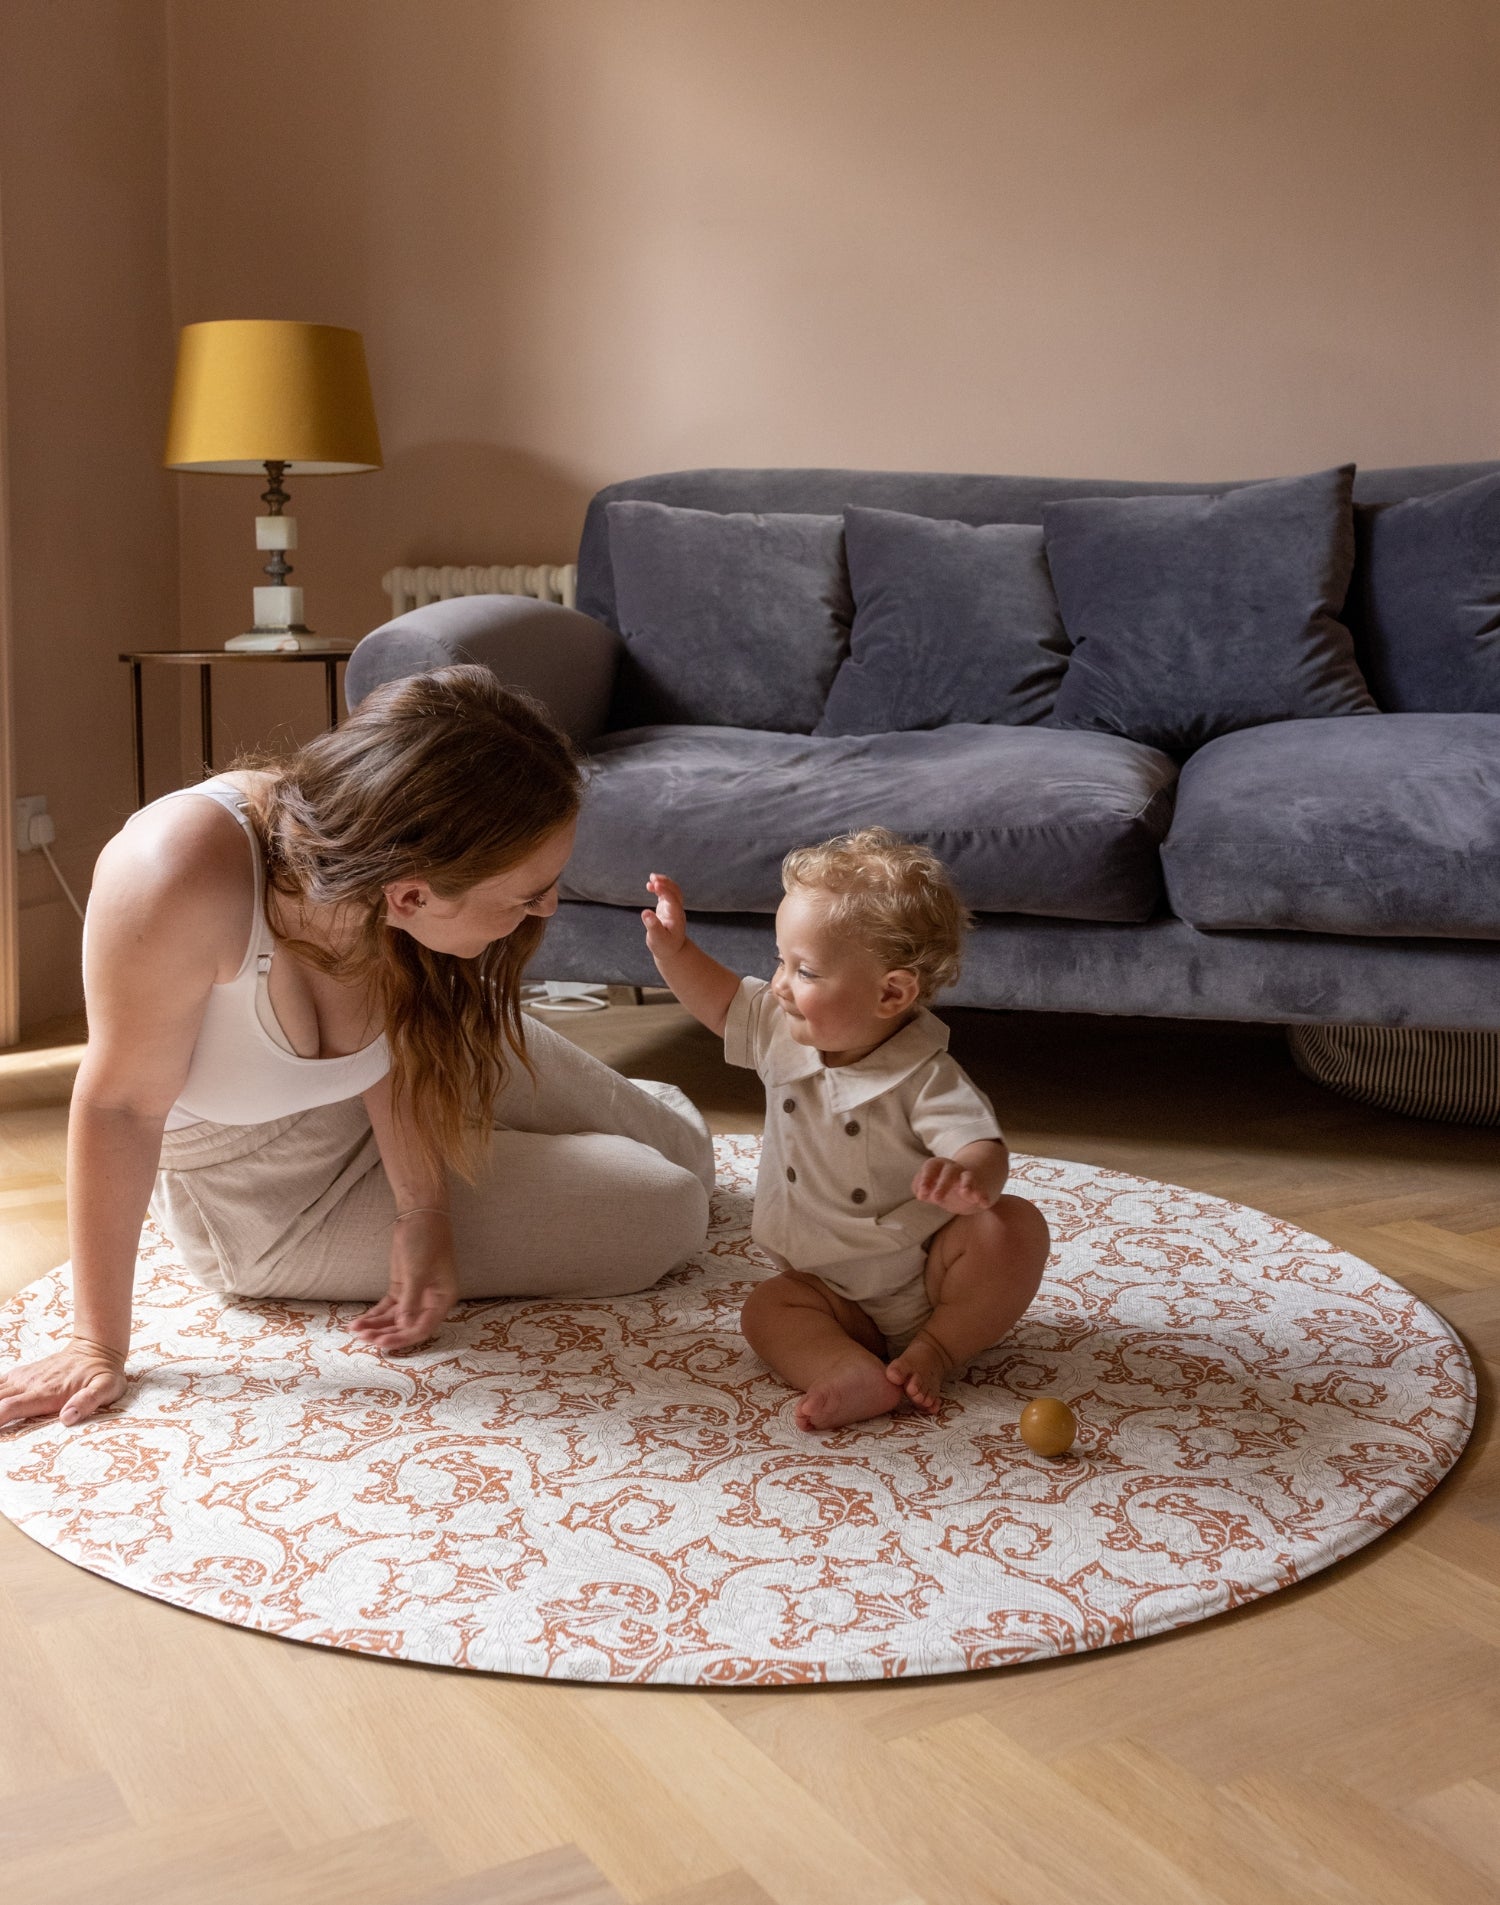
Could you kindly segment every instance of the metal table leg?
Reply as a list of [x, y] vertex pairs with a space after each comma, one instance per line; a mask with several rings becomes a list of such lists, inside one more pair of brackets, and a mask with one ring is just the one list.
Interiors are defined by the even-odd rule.
[[132, 747], [137, 810], [145, 804], [144, 744], [142, 666], [137, 660], [131, 663], [131, 683], [133, 716]]
[[202, 755], [205, 779], [213, 775], [211, 664], [203, 663], [200, 667], [200, 715]]
[[339, 724], [337, 684], [337, 671], [338, 663], [336, 659], [329, 659], [324, 662], [327, 712], [329, 729], [335, 729]]

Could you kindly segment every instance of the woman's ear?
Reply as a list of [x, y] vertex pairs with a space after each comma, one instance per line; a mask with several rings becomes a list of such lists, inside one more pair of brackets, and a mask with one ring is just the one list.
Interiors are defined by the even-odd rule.
[[419, 917], [431, 897], [431, 890], [424, 881], [412, 880], [393, 882], [384, 888], [387, 923], [405, 927]]
[[916, 972], [909, 968], [892, 969], [884, 975], [877, 1011], [880, 1016], [894, 1016], [910, 1010], [917, 1002], [920, 994], [920, 984]]

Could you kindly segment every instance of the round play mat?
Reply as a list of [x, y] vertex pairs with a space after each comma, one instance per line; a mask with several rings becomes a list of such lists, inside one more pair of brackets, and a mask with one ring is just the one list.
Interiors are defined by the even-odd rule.
[[[718, 1139], [719, 1185], [707, 1248], [650, 1292], [621, 1300], [472, 1302], [422, 1352], [382, 1361], [348, 1334], [353, 1304], [227, 1302], [195, 1284], [153, 1227], [142, 1237], [128, 1393], [119, 1406], [69, 1431], [51, 1419], [0, 1430], [0, 1510], [44, 1547], [110, 1580], [210, 1617], [315, 1644], [470, 1669], [604, 1681], [759, 1685], [953, 1672], [1099, 1648], [1207, 1617], [1289, 1585], [1374, 1540], [1426, 1496], [1459, 1456], [1473, 1420], [1474, 1374], [1462, 1346], [1436, 1314], [1363, 1262], [1266, 1214], [1183, 1189], [1067, 1161], [1017, 1158], [1013, 1183], [1048, 1215], [1056, 1249], [1038, 1300], [1007, 1341], [952, 1385], [939, 1417], [905, 1413], [813, 1436], [793, 1424], [794, 1397], [748, 1350], [736, 1328], [744, 1293], [769, 1268], [747, 1236], [758, 1139]], [[0, 1367], [43, 1353], [68, 1329], [65, 1267], [0, 1306]], [[1080, 1423], [1073, 1453], [1047, 1459], [1019, 1441], [1020, 1408], [1039, 1394], [1065, 1398]]]

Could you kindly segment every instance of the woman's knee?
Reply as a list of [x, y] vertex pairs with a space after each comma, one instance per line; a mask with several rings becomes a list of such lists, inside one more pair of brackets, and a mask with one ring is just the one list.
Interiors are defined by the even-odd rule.
[[709, 1216], [709, 1196], [698, 1176], [686, 1167], [673, 1164], [647, 1146], [634, 1147], [640, 1154], [627, 1178], [607, 1203], [609, 1248], [601, 1253], [592, 1293], [602, 1295], [627, 1294], [651, 1287], [666, 1273], [701, 1250], [706, 1242]]
[[652, 1130], [649, 1141], [674, 1163], [691, 1170], [711, 1196], [716, 1180], [716, 1164], [712, 1134], [702, 1112], [680, 1088], [660, 1081], [632, 1079], [625, 1081], [647, 1095], [667, 1116]]

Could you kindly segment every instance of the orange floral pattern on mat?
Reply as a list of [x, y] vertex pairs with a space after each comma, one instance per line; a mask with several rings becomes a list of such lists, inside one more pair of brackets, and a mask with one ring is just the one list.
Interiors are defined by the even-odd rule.
[[[194, 1283], [154, 1226], [143, 1236], [128, 1398], [72, 1432], [52, 1420], [0, 1431], [0, 1509], [42, 1545], [102, 1576], [211, 1617], [317, 1644], [472, 1669], [597, 1680], [766, 1685], [981, 1669], [1136, 1639], [1269, 1594], [1370, 1542], [1424, 1498], [1458, 1457], [1473, 1421], [1474, 1375], [1464, 1350], [1440, 1318], [1370, 1266], [1277, 1219], [1198, 1193], [1069, 1162], [1018, 1158], [1015, 1181], [1049, 1216], [1057, 1248], [1039, 1299], [1006, 1344], [977, 1362], [934, 1420], [907, 1414], [808, 1438], [792, 1422], [793, 1397], [748, 1350], [736, 1328], [744, 1293], [769, 1267], [747, 1236], [758, 1140], [718, 1139], [719, 1183], [706, 1250], [645, 1295], [597, 1302], [497, 1301], [464, 1305], [436, 1343], [405, 1359], [374, 1359], [346, 1331], [356, 1305], [224, 1302]], [[66, 1266], [0, 1308], [0, 1366], [45, 1352], [68, 1328]], [[1034, 1394], [1064, 1396], [1081, 1422], [1074, 1455], [1047, 1461], [1018, 1441], [1019, 1409]]]

